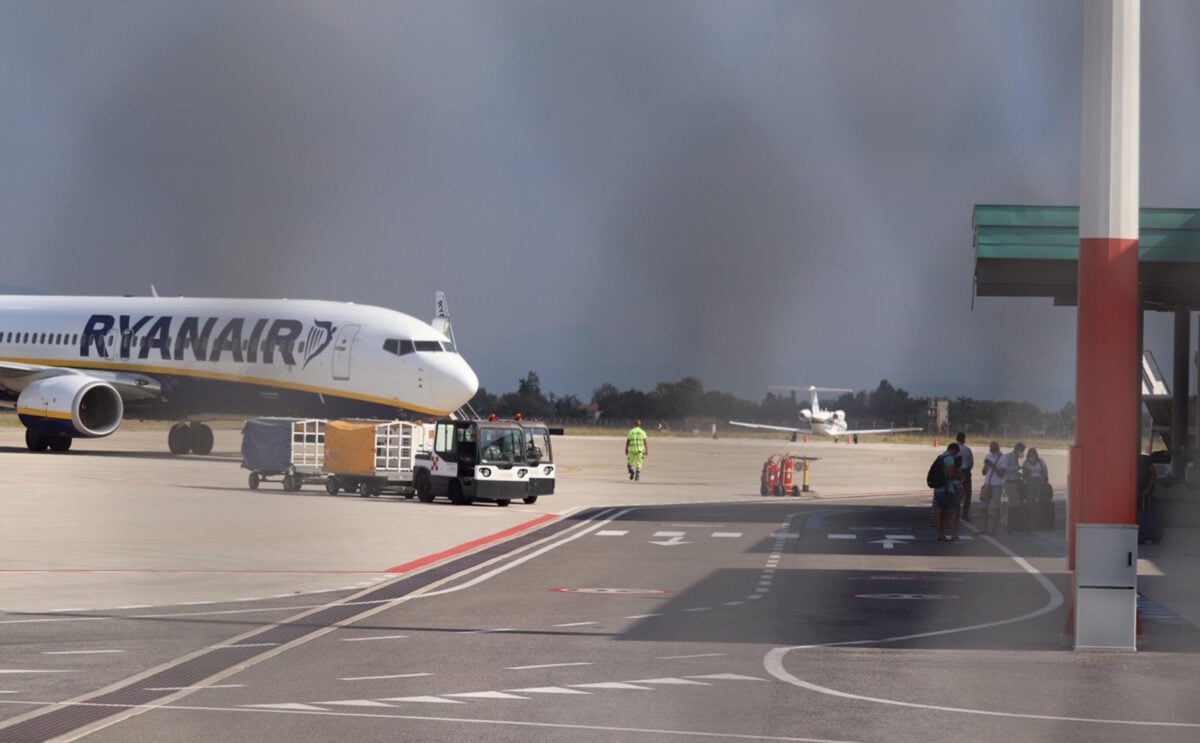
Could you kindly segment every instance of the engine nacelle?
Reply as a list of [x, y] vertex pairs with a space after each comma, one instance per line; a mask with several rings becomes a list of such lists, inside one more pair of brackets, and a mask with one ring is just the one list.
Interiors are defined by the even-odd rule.
[[805, 408], [805, 409], [800, 410], [800, 416], [806, 420], [811, 421], [813, 417], [812, 409]]
[[82, 374], [65, 374], [35, 381], [25, 387], [17, 399], [17, 409], [21, 422], [29, 429], [43, 434], [77, 437], [103, 437], [112, 433], [120, 426], [124, 411], [122, 398], [115, 388], [102, 380]]

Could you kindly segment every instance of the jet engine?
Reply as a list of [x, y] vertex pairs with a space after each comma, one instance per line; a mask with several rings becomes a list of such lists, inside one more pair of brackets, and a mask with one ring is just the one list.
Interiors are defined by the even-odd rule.
[[99, 379], [81, 374], [65, 374], [37, 380], [27, 385], [18, 397], [17, 408], [20, 420], [30, 431], [50, 436], [83, 437], [102, 437], [113, 433], [122, 421], [124, 409], [121, 396], [113, 386]]

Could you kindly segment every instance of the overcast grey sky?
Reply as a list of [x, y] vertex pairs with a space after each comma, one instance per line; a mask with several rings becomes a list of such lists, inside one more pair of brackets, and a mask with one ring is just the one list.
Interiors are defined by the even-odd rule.
[[[488, 389], [502, 393], [535, 369], [545, 390], [588, 398], [600, 383], [643, 389], [694, 374], [712, 388], [759, 400], [769, 384], [818, 384], [873, 389], [883, 377], [913, 393], [1023, 399], [1056, 408], [1074, 396], [1075, 311], [1038, 300], [972, 299], [971, 207], [976, 203], [1078, 203], [1082, 1], [816, 1], [332, 2], [313, 0], [223, 2], [6, 0], [0, 3], [0, 212], [4, 284], [57, 293], [147, 293], [152, 282], [162, 294], [326, 298], [387, 306], [429, 319], [436, 288], [447, 291], [460, 347]], [[1142, 9], [1142, 204], [1161, 207], [1200, 206], [1200, 2], [1147, 0]], [[1169, 316], [1148, 319], [1148, 341], [1168, 367]], [[932, 328], [958, 347], [931, 346]]]

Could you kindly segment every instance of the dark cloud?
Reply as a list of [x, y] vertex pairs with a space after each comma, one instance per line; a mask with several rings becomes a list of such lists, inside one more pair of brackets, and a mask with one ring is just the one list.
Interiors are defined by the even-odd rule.
[[[164, 293], [332, 298], [387, 305], [425, 317], [436, 288], [448, 290], [460, 343], [488, 388], [504, 390], [533, 368], [546, 389], [587, 397], [601, 382], [644, 388], [692, 374], [715, 387], [758, 398], [770, 383], [837, 384], [872, 389], [883, 377], [914, 392], [1025, 398], [1057, 406], [1073, 395], [1074, 313], [1047, 302], [981, 299], [971, 308], [970, 208], [974, 203], [1076, 203], [1078, 196], [1082, 2], [820, 2], [478, 3], [126, 2], [28, 3], [0, 7], [1, 217], [6, 229], [6, 283], [58, 292], [128, 293], [155, 285]], [[1143, 5], [1143, 204], [1182, 207], [1198, 203], [1196, 118], [1200, 5], [1162, 1]], [[1169, 318], [1150, 318], [1147, 338], [1169, 337]], [[951, 340], [931, 348], [935, 327]]]

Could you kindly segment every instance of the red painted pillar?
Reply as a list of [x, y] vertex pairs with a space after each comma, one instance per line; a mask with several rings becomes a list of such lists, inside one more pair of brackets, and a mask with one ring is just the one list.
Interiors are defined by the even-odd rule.
[[1084, 4], [1084, 56], [1080, 227], [1076, 399], [1077, 413], [1076, 442], [1071, 454], [1070, 565], [1074, 568], [1076, 523], [1136, 523], [1136, 463], [1139, 435], [1139, 407], [1138, 274], [1140, 5], [1137, 0], [1090, 0]]

